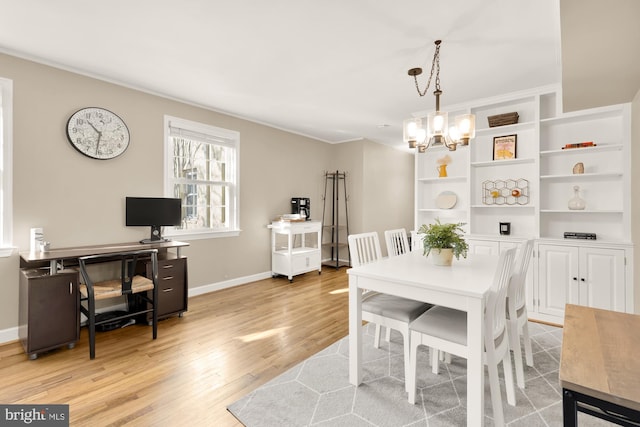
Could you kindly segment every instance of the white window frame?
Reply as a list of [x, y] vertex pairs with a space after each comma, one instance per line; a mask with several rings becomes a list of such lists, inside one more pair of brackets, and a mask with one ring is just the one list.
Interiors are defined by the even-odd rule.
[[13, 81], [5, 78], [0, 78], [0, 168], [0, 189], [1, 193], [0, 200], [0, 257], [7, 257], [11, 255], [15, 249], [13, 246], [13, 219], [12, 192], [13, 188], [12, 181], [12, 173], [13, 159], [12, 155], [13, 137]]
[[230, 165], [233, 169], [230, 173], [234, 180], [234, 184], [230, 187], [229, 216], [229, 227], [222, 230], [213, 228], [197, 230], [186, 229], [184, 230], [173, 227], [165, 227], [164, 236], [190, 240], [237, 236], [240, 234], [240, 138], [239, 132], [221, 128], [180, 118], [165, 115], [164, 120], [164, 191], [165, 197], [174, 197], [173, 188], [174, 184], [173, 169], [173, 153], [170, 135], [170, 127], [184, 129], [198, 134], [210, 136], [212, 140], [221, 139], [230, 142], [235, 152], [235, 165]]

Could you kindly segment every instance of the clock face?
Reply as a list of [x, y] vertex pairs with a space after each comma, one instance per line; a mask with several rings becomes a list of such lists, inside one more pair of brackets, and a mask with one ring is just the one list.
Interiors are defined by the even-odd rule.
[[67, 125], [67, 136], [72, 145], [81, 153], [92, 158], [99, 159], [110, 159], [118, 156], [126, 150], [129, 144], [130, 138], [129, 130], [122, 119], [112, 112], [102, 108], [92, 107], [84, 108], [74, 113], [69, 119]]

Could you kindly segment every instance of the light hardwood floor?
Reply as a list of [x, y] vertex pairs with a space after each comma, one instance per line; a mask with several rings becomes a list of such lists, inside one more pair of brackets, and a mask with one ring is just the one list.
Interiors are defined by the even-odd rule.
[[190, 298], [188, 312], [181, 318], [170, 318], [159, 323], [158, 340], [152, 341], [150, 327], [135, 325], [120, 330], [98, 334], [96, 342], [96, 359], [90, 362], [86, 329], [82, 328], [80, 340], [74, 349], [62, 348], [40, 356], [37, 360], [29, 361], [18, 342], [0, 346], [0, 402], [4, 404], [45, 404], [62, 403], [70, 405], [70, 423], [74, 426], [105, 426], [109, 425], [160, 426], [174, 425], [233, 426], [242, 425], [225, 409], [228, 405], [308, 357], [348, 334], [348, 282], [346, 269], [324, 268], [321, 276], [314, 272], [295, 277], [291, 285], [286, 278], [269, 279]]

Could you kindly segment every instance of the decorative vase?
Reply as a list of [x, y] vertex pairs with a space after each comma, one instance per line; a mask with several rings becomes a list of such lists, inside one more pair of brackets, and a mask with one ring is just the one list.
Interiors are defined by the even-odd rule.
[[443, 164], [439, 166], [438, 165], [437, 170], [440, 178], [441, 177], [447, 177], [447, 165], [445, 164]]
[[579, 192], [581, 187], [577, 186], [573, 186], [574, 191], [574, 195], [568, 202], [568, 208], [571, 210], [584, 210], [586, 206], [585, 200], [581, 198]]
[[445, 266], [451, 266], [453, 257], [453, 248], [446, 248], [444, 249], [431, 249], [430, 255], [434, 265]]

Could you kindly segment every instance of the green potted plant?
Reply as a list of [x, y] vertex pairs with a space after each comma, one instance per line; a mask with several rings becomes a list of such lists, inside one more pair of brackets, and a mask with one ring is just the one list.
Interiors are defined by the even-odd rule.
[[442, 224], [438, 218], [435, 223], [427, 225], [423, 224], [416, 233], [423, 235], [422, 239], [424, 250], [424, 255], [429, 256], [433, 250], [432, 261], [437, 265], [441, 265], [450, 266], [454, 255], [458, 260], [461, 255], [466, 258], [468, 251], [468, 245], [464, 239], [462, 226], [466, 223], [448, 223]]

